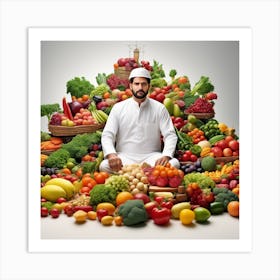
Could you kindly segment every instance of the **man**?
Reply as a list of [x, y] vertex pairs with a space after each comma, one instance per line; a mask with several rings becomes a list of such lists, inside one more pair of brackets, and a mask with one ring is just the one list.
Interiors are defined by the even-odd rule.
[[[144, 68], [140, 67], [132, 70], [129, 77], [130, 84], [130, 88], [133, 94], [131, 98], [125, 100], [117, 103], [113, 106], [106, 124], [103, 131], [101, 141], [105, 158], [100, 165], [100, 170], [111, 173], [119, 171], [124, 165], [136, 163], [140, 164], [144, 162], [152, 166], [157, 165], [165, 165], [169, 162], [174, 167], [179, 168], [179, 161], [173, 157], [175, 151], [177, 140], [177, 136], [169, 114], [167, 110], [163, 104], [157, 101], [147, 97], [150, 86], [151, 77], [149, 71]], [[163, 146], [162, 148], [161, 136], [163, 140]]]

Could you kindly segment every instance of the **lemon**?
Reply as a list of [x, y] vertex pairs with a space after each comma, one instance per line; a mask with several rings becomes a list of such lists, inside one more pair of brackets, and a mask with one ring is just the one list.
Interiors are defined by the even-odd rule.
[[195, 212], [190, 209], [184, 209], [180, 211], [179, 218], [182, 224], [187, 225], [191, 224], [195, 218]]

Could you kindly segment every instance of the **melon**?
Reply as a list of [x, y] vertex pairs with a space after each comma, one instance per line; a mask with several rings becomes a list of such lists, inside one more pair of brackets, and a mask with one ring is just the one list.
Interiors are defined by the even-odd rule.
[[203, 157], [201, 161], [201, 167], [206, 171], [212, 171], [216, 170], [217, 166], [216, 161], [214, 158], [215, 157], [209, 156], [205, 156], [207, 157]]

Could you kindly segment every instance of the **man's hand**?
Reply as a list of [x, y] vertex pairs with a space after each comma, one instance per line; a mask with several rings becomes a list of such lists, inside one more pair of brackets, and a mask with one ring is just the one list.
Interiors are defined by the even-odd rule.
[[116, 155], [118, 154], [111, 154], [107, 156], [108, 162], [110, 167], [113, 171], [117, 172], [121, 169], [123, 165], [121, 159]]
[[171, 158], [168, 156], [164, 156], [160, 158], [156, 161], [155, 165], [160, 165], [164, 166], [168, 163]]

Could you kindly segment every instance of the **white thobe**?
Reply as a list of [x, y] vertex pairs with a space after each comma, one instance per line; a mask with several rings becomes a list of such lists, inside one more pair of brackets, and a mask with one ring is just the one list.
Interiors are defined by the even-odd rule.
[[[170, 116], [167, 110], [163, 104], [148, 97], [140, 106], [132, 97], [128, 99], [117, 103], [112, 108], [110, 114], [103, 131], [101, 141], [104, 154], [104, 157], [112, 153], [117, 153], [120, 157], [126, 161], [122, 164], [149, 162], [145, 161], [152, 156], [155, 160], [163, 156], [169, 156], [171, 159], [174, 155], [177, 141], [177, 136]], [[163, 150], [162, 148], [161, 135], [163, 138]]]

